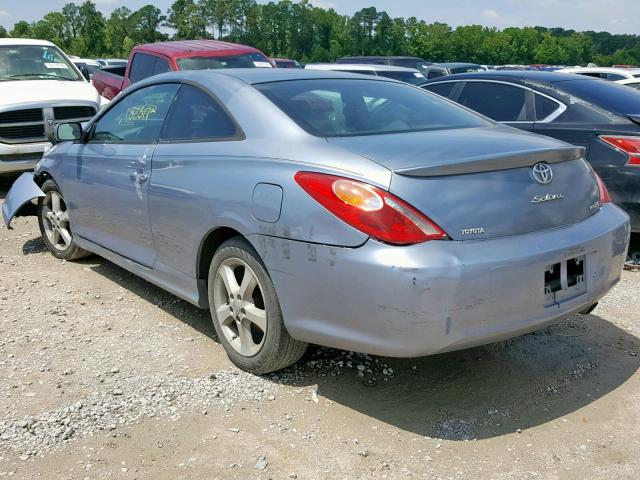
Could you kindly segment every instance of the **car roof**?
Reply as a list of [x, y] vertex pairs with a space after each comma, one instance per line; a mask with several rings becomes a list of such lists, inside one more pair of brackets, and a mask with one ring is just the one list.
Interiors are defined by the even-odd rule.
[[76, 57], [70, 57], [71, 61], [75, 63], [75, 62], [82, 63], [89, 65], [99, 65], [99, 64], [96, 60], [84, 58]]
[[404, 83], [386, 77], [376, 76], [365, 76], [358, 74], [333, 71], [319, 70], [260, 68], [232, 68], [228, 69], [202, 70], [179, 71], [166, 73], [150, 77], [136, 84], [146, 84], [161, 83], [167, 81], [178, 81], [191, 80], [205, 84], [215, 80], [217, 76], [222, 75], [229, 76], [250, 85], [264, 83], [297, 80], [332, 79], [341, 79], [360, 80], [379, 81], [402, 84]]
[[367, 64], [355, 64], [343, 63], [341, 64], [307, 64], [304, 69], [313, 70], [338, 71], [343, 71], [346, 69], [353, 71], [376, 71], [407, 72], [413, 73], [420, 72], [416, 69], [403, 67], [385, 65]]
[[565, 68], [560, 71], [563, 73], [616, 73], [624, 75], [632, 75], [640, 73], [640, 68], [625, 68], [603, 67], [572, 67], [570, 68]]
[[234, 55], [246, 53], [261, 53], [258, 49], [244, 45], [214, 40], [181, 40], [177, 41], [172, 41], [138, 45], [134, 47], [134, 51], [144, 53], [154, 53], [172, 58], [176, 58], [188, 56], [195, 56], [203, 54], [210, 54], [214, 53]]
[[547, 71], [507, 70], [495, 71], [497, 70], [491, 70], [487, 71], [457, 74], [429, 80], [427, 83], [435, 83], [447, 81], [456, 81], [468, 79], [503, 80], [507, 80], [514, 83], [525, 83], [528, 81], [536, 81], [550, 84], [573, 80], [592, 81], [599, 81], [600, 79], [568, 73], [563, 73]]
[[346, 56], [340, 58], [340, 60], [355, 59], [373, 59], [394, 60], [405, 59], [425, 61], [420, 57], [408, 56]]
[[433, 67], [440, 67], [453, 68], [471, 66], [479, 66], [479, 64], [464, 62], [446, 62], [442, 63], [437, 63], [430, 66]]
[[46, 46], [56, 46], [52, 42], [44, 40], [33, 39], [15, 38], [0, 38], [0, 46], [18, 46], [23, 45]]

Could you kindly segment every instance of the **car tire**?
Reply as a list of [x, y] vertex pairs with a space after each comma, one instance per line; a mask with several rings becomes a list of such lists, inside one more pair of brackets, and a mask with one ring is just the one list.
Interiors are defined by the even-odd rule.
[[41, 189], [46, 196], [38, 199], [37, 214], [38, 222], [42, 237], [50, 253], [56, 258], [66, 260], [75, 260], [90, 255], [90, 253], [82, 249], [75, 244], [74, 238], [69, 224], [68, 213], [64, 199], [57, 184], [51, 179], [47, 179], [41, 187]]
[[244, 239], [236, 237], [223, 243], [216, 252], [211, 263], [208, 278], [208, 296], [212, 319], [219, 339], [231, 361], [242, 370], [257, 374], [269, 373], [287, 367], [300, 359], [307, 349], [307, 343], [293, 339], [286, 330], [282, 314], [273, 283], [265, 267], [255, 249]]

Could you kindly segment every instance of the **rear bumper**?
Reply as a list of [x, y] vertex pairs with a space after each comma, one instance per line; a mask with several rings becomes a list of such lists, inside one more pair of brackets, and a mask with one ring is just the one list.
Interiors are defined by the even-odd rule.
[[0, 143], [0, 174], [16, 173], [33, 169], [37, 161], [41, 159], [44, 152], [51, 144], [48, 142], [35, 142], [37, 143], [13, 144]]
[[[339, 248], [258, 236], [251, 237], [254, 245], [260, 253], [274, 282], [280, 301], [287, 329], [293, 337], [309, 342], [343, 349], [395, 357], [414, 357], [475, 346], [526, 333], [580, 311], [597, 301], [619, 280], [629, 241], [629, 217], [614, 204], [607, 204], [597, 214], [575, 225], [537, 233], [477, 241], [434, 241], [408, 247], [394, 247], [370, 240], [359, 248]], [[558, 301], [549, 303], [544, 291], [544, 272], [548, 266], [584, 255], [586, 259], [584, 291], [564, 295]]]

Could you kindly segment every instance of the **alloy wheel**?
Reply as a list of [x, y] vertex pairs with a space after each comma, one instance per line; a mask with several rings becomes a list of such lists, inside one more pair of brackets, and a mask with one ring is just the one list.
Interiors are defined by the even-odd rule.
[[243, 356], [248, 357], [256, 355], [260, 350], [266, 338], [267, 322], [267, 316], [262, 288], [256, 275], [246, 262], [238, 258], [229, 258], [220, 264], [216, 273], [214, 288], [214, 302], [215, 314], [224, 336], [233, 349]]
[[72, 235], [69, 226], [69, 217], [66, 205], [61, 195], [55, 191], [51, 191], [47, 193], [42, 205], [42, 217], [45, 233], [51, 245], [58, 250], [63, 251], [68, 249], [72, 243]]

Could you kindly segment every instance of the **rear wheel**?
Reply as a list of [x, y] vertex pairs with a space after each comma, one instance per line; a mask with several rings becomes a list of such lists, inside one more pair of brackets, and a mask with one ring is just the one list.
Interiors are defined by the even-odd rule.
[[209, 272], [208, 285], [209, 302], [214, 326], [220, 341], [232, 362], [242, 369], [257, 374], [267, 373], [284, 368], [296, 362], [305, 352], [308, 344], [293, 339], [286, 330], [278, 300], [273, 284], [257, 253], [248, 242], [239, 238], [234, 238], [225, 242], [214, 255]]
[[38, 200], [37, 216], [41, 234], [48, 249], [53, 256], [60, 259], [69, 260], [74, 260], [89, 255], [89, 253], [75, 245], [69, 222], [69, 216], [67, 206], [58, 186], [51, 178], [42, 185], [41, 189], [46, 196]]

